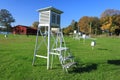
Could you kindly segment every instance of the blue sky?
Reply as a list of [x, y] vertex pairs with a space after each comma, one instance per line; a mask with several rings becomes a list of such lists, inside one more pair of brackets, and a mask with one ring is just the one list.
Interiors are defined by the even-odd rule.
[[0, 9], [7, 9], [13, 16], [16, 20], [17, 21], [13, 24], [11, 25], [22, 25], [31, 26], [34, 21], [38, 21], [38, 14], [37, 10], [41, 8], [46, 8], [44, 7], [52, 6], [63, 11], [64, 12], [61, 16], [61, 27], [65, 27], [69, 25], [70, 24], [72, 20], [78, 21], [81, 17], [86, 16], [93, 16], [100, 17], [101, 13], [107, 9], [115, 9], [120, 10], [120, 0], [0, 0]]

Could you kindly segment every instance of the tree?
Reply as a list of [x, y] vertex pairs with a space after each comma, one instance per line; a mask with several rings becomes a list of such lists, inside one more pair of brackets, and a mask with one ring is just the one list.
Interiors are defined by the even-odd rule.
[[91, 29], [90, 28], [90, 33], [93, 34], [95, 34], [96, 35], [101, 33], [100, 24], [101, 26], [100, 21], [101, 20], [97, 17], [90, 17], [90, 23], [89, 24], [91, 25], [89, 25]]
[[40, 22], [36, 21], [34, 23], [33, 21], [32, 27], [34, 28], [38, 28], [39, 23]]
[[11, 26], [11, 23], [14, 22], [15, 22], [15, 20], [12, 15], [9, 11], [5, 9], [1, 9], [0, 12], [0, 23], [4, 26], [5, 26], [7, 30], [6, 31], [8, 32]]
[[78, 29], [77, 24], [78, 23], [74, 20], [73, 19], [71, 23], [68, 27], [64, 28], [63, 27], [63, 32], [65, 35], [69, 35], [69, 33], [73, 33], [73, 31]]
[[84, 16], [79, 20], [78, 25], [80, 27], [80, 31], [84, 33], [90, 33], [90, 29], [89, 31], [90, 27], [89, 29], [89, 21], [90, 23], [89, 18], [88, 16]]
[[69, 33], [73, 32], [72, 26], [69, 25], [68, 27], [64, 28], [63, 27], [63, 32], [65, 35], [69, 35]]
[[101, 17], [104, 17], [116, 15], [120, 15], [120, 10], [110, 9], [106, 9], [101, 15]]
[[111, 33], [117, 32], [115, 30], [120, 28], [119, 24], [120, 26], [120, 10], [108, 9], [104, 11], [101, 15], [101, 16], [100, 20], [102, 25], [101, 28], [102, 30], [107, 31]]
[[77, 30], [77, 22], [74, 20], [73, 19], [70, 25], [72, 28], [72, 30]]
[[80, 27], [80, 31], [87, 34], [98, 34], [100, 31], [100, 23], [99, 18], [95, 17], [92, 17], [84, 16], [79, 20], [78, 25]]
[[117, 16], [113, 16], [113, 23], [112, 21], [113, 24], [111, 30], [111, 32], [116, 33], [114, 34], [119, 35], [120, 33], [120, 15], [115, 15]]

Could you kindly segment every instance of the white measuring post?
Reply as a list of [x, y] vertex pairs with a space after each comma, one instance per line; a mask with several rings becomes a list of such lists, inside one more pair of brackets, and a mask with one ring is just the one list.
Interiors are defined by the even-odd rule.
[[95, 41], [91, 41], [91, 46], [93, 51], [95, 44], [96, 46], [96, 42]]
[[85, 44], [86, 35], [87, 34], [84, 34], [82, 35], [83, 41]]
[[[39, 14], [39, 25], [37, 35], [35, 48], [34, 52], [33, 65], [35, 61], [35, 57], [39, 57], [47, 59], [47, 69], [51, 68], [50, 67], [50, 54], [51, 46], [50, 48], [51, 42], [51, 29], [52, 27], [56, 28], [60, 28], [60, 16], [62, 12], [63, 14], [63, 12], [51, 6], [49, 7], [43, 8], [38, 10]], [[38, 40], [38, 34], [40, 33], [38, 33], [41, 27], [45, 27], [45, 30], [47, 26], [47, 38], [48, 36], [47, 40], [48, 38], [47, 43], [47, 49], [46, 47], [47, 51], [47, 56], [45, 56], [37, 55], [37, 51], [38, 47], [37, 48], [38, 42], [37, 38]], [[42, 33], [41, 30], [40, 32]]]

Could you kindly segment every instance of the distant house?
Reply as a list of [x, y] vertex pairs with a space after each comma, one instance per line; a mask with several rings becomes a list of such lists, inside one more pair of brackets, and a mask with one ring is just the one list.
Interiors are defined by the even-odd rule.
[[13, 27], [12, 32], [13, 34], [17, 34], [30, 35], [36, 35], [37, 31], [37, 29], [26, 26], [20, 25], [16, 25], [18, 26]]

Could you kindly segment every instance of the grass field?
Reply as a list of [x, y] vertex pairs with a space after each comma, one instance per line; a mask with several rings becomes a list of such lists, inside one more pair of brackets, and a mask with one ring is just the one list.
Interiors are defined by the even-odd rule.
[[110, 37], [97, 37], [96, 40], [97, 38], [96, 42], [97, 44], [93, 50], [92, 49], [90, 45], [91, 40], [86, 40], [84, 44], [83, 41], [84, 40], [75, 40], [71, 37], [65, 37], [67, 47], [69, 47], [72, 53], [75, 57], [75, 61], [79, 63], [78, 64], [77, 68], [69, 70], [69, 73], [65, 73], [62, 69], [63, 68], [59, 65], [60, 63], [57, 58], [57, 56], [55, 59], [53, 69], [49, 70], [46, 69], [46, 61], [45, 59], [37, 58], [36, 62], [36, 66], [32, 66], [32, 62], [34, 49], [35, 41], [36, 36], [30, 36], [28, 37], [24, 35], [18, 35], [12, 36], [14, 35], [9, 35], [7, 39], [3, 37], [5, 36], [4, 35], [0, 35], [0, 80], [119, 80], [120, 78], [120, 38]]

